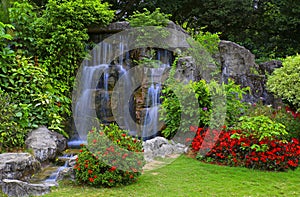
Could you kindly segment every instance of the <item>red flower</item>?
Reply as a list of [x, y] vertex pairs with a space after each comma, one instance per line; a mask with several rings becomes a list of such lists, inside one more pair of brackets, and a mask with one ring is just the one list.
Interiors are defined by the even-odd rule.
[[80, 149], [79, 153], [80, 151], [80, 153], [84, 151], [81, 149]]
[[88, 174], [92, 174], [94, 172], [92, 170], [88, 170]]
[[128, 155], [126, 152], [122, 157], [122, 159], [125, 159]]
[[95, 181], [94, 180], [93, 178], [89, 178], [89, 180], [91, 183]]
[[116, 166], [112, 166], [109, 171], [112, 172], [116, 170], [118, 168]]
[[190, 131], [196, 133], [197, 131], [197, 127], [195, 126], [190, 126]]
[[132, 179], [135, 177], [131, 174], [129, 178]]
[[109, 182], [112, 183], [115, 181], [112, 179], [110, 179]]
[[122, 134], [122, 137], [126, 137], [126, 134]]
[[96, 144], [97, 142], [96, 138], [95, 140], [94, 138], [93, 143]]

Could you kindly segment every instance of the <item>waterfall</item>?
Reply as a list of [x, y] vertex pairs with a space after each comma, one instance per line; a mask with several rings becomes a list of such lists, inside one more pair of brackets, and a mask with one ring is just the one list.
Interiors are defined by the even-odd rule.
[[[129, 42], [128, 35], [120, 35], [106, 42], [102, 42], [96, 46], [90, 53], [88, 59], [84, 60], [78, 75], [75, 94], [73, 97], [73, 113], [76, 127], [79, 137], [75, 137], [67, 144], [71, 147], [78, 146], [86, 141], [86, 137], [89, 131], [101, 123], [107, 124], [115, 122], [123, 129], [129, 130], [131, 135], [138, 135], [142, 138], [149, 138], [156, 135], [159, 129], [159, 122], [158, 117], [160, 101], [160, 94], [162, 86], [161, 81], [162, 74], [165, 68], [169, 66], [171, 62], [172, 53], [163, 49], [155, 49], [156, 53], [156, 58], [158, 61], [157, 68], [145, 68], [148, 74], [147, 78], [149, 82], [149, 87], [145, 91], [146, 97], [139, 97], [139, 104], [137, 102], [137, 98], [135, 94], [137, 82], [144, 88], [143, 71], [138, 75], [130, 72], [133, 68], [131, 64], [132, 60], [130, 54], [133, 52], [136, 59], [135, 49], [130, 49], [132, 42]], [[123, 82], [118, 84], [120, 87], [115, 92], [115, 86], [119, 80]], [[113, 95], [118, 94], [117, 99], [113, 101]], [[138, 104], [139, 108], [136, 107]]]
[[68, 161], [65, 161], [65, 164], [62, 166], [58, 167], [56, 171], [51, 174], [46, 180], [43, 181], [45, 182], [56, 182], [58, 179], [60, 175], [61, 171], [62, 171], [68, 167]]
[[[75, 118], [81, 122], [75, 126], [78, 133], [84, 135], [77, 136], [68, 143], [69, 146], [77, 146], [86, 141], [86, 135], [89, 130], [91, 130], [94, 125], [93, 117], [96, 117], [95, 106], [95, 93], [97, 89], [97, 85], [101, 74], [105, 76], [104, 77], [103, 85], [107, 91], [108, 87], [108, 78], [109, 74], [108, 68], [109, 64], [102, 64], [94, 66], [83, 66], [82, 73], [82, 79], [80, 84], [79, 89], [81, 93], [75, 104], [75, 108], [74, 115]], [[106, 90], [105, 99], [107, 100], [110, 98]]]
[[151, 139], [152, 138], [156, 136], [160, 128], [158, 128], [159, 124], [159, 108], [160, 104], [161, 82], [161, 78], [166, 67], [170, 66], [166, 64], [162, 64], [159, 68], [150, 68], [150, 87], [148, 88], [146, 100], [146, 109], [145, 116], [142, 128], [142, 136], [143, 140]]

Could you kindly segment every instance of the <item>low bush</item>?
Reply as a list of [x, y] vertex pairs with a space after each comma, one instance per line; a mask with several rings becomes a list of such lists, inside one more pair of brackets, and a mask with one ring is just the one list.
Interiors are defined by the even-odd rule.
[[300, 141], [300, 113], [297, 113], [293, 111], [288, 106], [284, 107], [278, 106], [280, 107], [274, 108], [269, 105], [264, 105], [260, 102], [255, 104], [248, 108], [246, 115], [249, 117], [266, 116], [270, 118], [274, 123], [279, 123], [285, 126], [285, 130], [287, 131], [286, 139], [290, 140], [292, 138], [296, 138]]
[[274, 70], [274, 71], [271, 76], [268, 77], [267, 83], [267, 87], [269, 91], [273, 93], [277, 96], [279, 97], [295, 111], [300, 113], [300, 88], [299, 90], [300, 84], [300, 55], [295, 55], [297, 56], [287, 57], [283, 62], [283, 67]]
[[101, 125], [99, 130], [94, 129], [89, 132], [86, 146], [82, 146], [75, 165], [76, 179], [79, 183], [86, 184], [93, 186], [104, 186], [109, 187], [121, 185], [126, 185], [135, 182], [140, 175], [141, 175], [142, 169], [145, 163], [143, 155], [142, 145], [142, 141], [130, 136], [127, 131], [122, 130], [116, 125], [112, 124], [108, 126]]
[[[192, 130], [197, 133], [192, 143], [192, 149], [198, 153], [197, 158], [203, 161], [216, 163], [224, 165], [235, 166], [242, 166], [255, 169], [278, 171], [283, 171], [289, 169], [294, 169], [298, 167], [300, 156], [300, 145], [298, 140], [294, 138], [288, 142], [277, 139], [271, 139], [267, 137], [260, 140], [254, 135], [244, 135], [244, 132], [240, 130], [221, 131], [218, 136], [219, 131], [212, 131], [208, 129], [198, 128], [192, 128]], [[205, 155], [201, 154], [206, 148], [210, 148]], [[240, 137], [233, 137], [238, 135]]]

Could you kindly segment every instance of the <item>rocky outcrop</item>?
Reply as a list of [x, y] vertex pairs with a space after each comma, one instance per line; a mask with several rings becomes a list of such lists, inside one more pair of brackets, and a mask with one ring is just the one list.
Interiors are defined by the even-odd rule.
[[91, 27], [88, 28], [88, 32], [91, 34], [108, 33], [116, 33], [126, 29], [130, 28], [129, 22], [125, 21], [118, 21], [120, 22], [115, 22], [110, 24], [106, 27], [99, 27], [95, 26]]
[[55, 132], [50, 131], [45, 127], [41, 127], [37, 129], [30, 132], [25, 142], [26, 146], [26, 148], [34, 150], [33, 151], [33, 155], [34, 153], [35, 158], [41, 162], [47, 162], [56, 158], [57, 154], [61, 152], [66, 149], [67, 145], [67, 140], [62, 135]]
[[7, 195], [13, 197], [23, 197], [36, 196], [40, 196], [49, 193], [52, 187], [58, 185], [51, 183], [52, 184], [47, 183], [37, 184], [33, 184], [17, 180], [4, 179], [2, 183], [2, 192]]
[[178, 143], [176, 144], [175, 142], [171, 141], [170, 142], [166, 139], [162, 137], [156, 137], [154, 138], [143, 142], [144, 156], [144, 157], [147, 162], [151, 162], [152, 161], [156, 158], [159, 157], [164, 158], [170, 156], [174, 154], [180, 154], [185, 153], [188, 151], [188, 147], [185, 146], [185, 145]]
[[254, 103], [258, 102], [262, 100], [265, 104], [269, 104], [276, 105], [280, 101], [274, 99], [273, 95], [269, 93], [266, 89], [266, 74], [271, 74], [275, 68], [277, 68], [281, 66], [280, 62], [276, 61], [273, 61], [259, 65], [255, 64], [255, 56], [248, 50], [244, 47], [230, 41], [221, 41], [219, 44], [219, 55], [223, 80], [226, 82], [231, 77], [236, 83], [241, 85], [241, 87], [250, 87], [251, 92], [244, 96], [244, 101], [247, 102]]
[[4, 179], [16, 179], [24, 181], [28, 181], [34, 173], [38, 172], [41, 168], [40, 162], [35, 159], [31, 154], [27, 153], [2, 153], [4, 154], [0, 154], [0, 181]]

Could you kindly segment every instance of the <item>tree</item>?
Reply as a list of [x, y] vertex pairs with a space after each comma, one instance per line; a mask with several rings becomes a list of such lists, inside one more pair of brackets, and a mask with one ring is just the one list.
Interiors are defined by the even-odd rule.
[[300, 1], [288, 0], [283, 1], [279, 0], [211, 0], [174, 0], [170, 1], [160, 0], [104, 0], [112, 4], [114, 9], [118, 10], [116, 20], [122, 20], [126, 17], [132, 15], [135, 10], [140, 11], [145, 8], [152, 12], [159, 7], [163, 13], [172, 15], [169, 19], [181, 25], [186, 24], [190, 28], [194, 28], [196, 31], [206, 26], [205, 30], [212, 33], [221, 32], [220, 37], [222, 39], [234, 41], [244, 46], [249, 49], [258, 57], [284, 57], [287, 55], [292, 55], [299, 51], [300, 47], [300, 26]]

